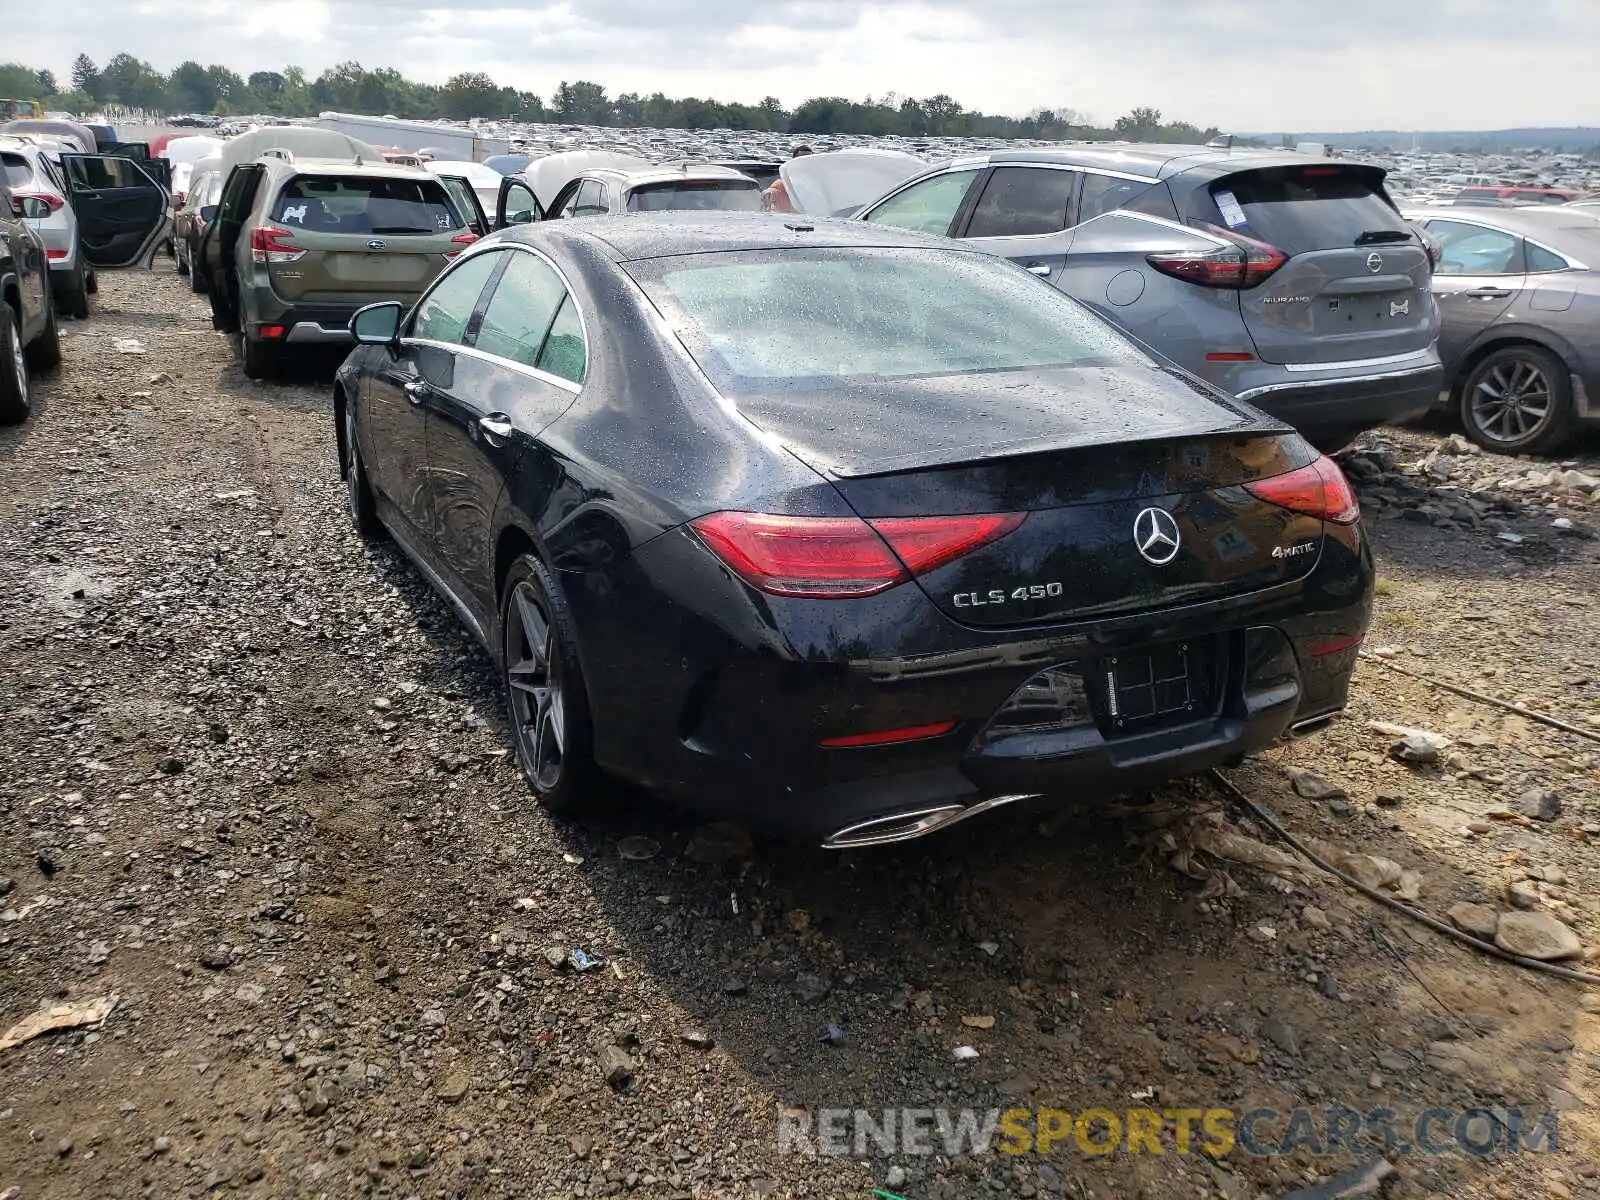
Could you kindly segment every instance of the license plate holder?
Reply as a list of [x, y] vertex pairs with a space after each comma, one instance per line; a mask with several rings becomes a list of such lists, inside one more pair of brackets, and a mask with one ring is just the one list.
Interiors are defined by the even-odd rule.
[[1106, 710], [1113, 727], [1119, 732], [1142, 727], [1181, 722], [1201, 713], [1203, 680], [1199, 662], [1191, 644], [1182, 642], [1144, 652], [1111, 656], [1104, 663]]

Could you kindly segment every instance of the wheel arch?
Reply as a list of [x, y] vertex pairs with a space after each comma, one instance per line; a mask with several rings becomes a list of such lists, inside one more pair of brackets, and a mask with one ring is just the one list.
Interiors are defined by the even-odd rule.
[[341, 479], [345, 478], [349, 470], [350, 462], [350, 448], [347, 441], [345, 422], [348, 400], [342, 379], [336, 380], [333, 388], [334, 417], [339, 473]]
[[1481, 362], [1490, 355], [1501, 350], [1523, 347], [1532, 347], [1555, 355], [1571, 374], [1575, 369], [1575, 356], [1571, 348], [1561, 339], [1550, 335], [1544, 331], [1526, 328], [1515, 328], [1507, 330], [1497, 330], [1487, 335], [1463, 357], [1451, 382], [1450, 395], [1453, 404], [1460, 401], [1466, 381]]
[[20, 326], [23, 318], [20, 282], [14, 273], [8, 272], [0, 276], [0, 300], [12, 309]]

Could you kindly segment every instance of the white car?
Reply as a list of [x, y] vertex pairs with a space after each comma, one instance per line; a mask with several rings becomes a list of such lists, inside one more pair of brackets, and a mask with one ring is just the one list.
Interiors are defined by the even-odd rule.
[[4, 168], [6, 184], [13, 197], [25, 204], [24, 220], [38, 234], [46, 249], [51, 287], [57, 308], [65, 314], [80, 318], [88, 316], [88, 295], [95, 290], [94, 272], [82, 255], [77, 216], [67, 197], [67, 189], [56, 161], [44, 147], [29, 139], [0, 137], [0, 167]]
[[465, 178], [471, 187], [486, 215], [490, 217], [495, 213], [501, 182], [504, 177], [497, 171], [480, 163], [446, 160], [427, 160], [421, 164], [428, 170], [436, 174], [461, 177]]

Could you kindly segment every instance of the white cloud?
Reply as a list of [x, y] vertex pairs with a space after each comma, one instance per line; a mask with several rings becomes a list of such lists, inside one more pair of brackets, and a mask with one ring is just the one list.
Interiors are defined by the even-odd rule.
[[1432, 0], [1424, 5], [1381, 0], [853, 0], [783, 0], [763, 5], [731, 0], [495, 0], [491, 9], [447, 8], [435, 0], [288, 0], [270, 5], [141, 0], [133, 22], [121, 0], [81, 0], [8, 13], [5, 57], [53, 69], [62, 79], [79, 51], [99, 61], [126, 50], [165, 70], [190, 57], [246, 73], [295, 63], [312, 74], [349, 58], [436, 83], [461, 70], [484, 70], [500, 82], [548, 95], [561, 79], [587, 78], [621, 90], [754, 101], [773, 93], [790, 105], [816, 95], [949, 94], [970, 108], [1018, 114], [1042, 106], [1068, 106], [1105, 121], [1141, 103], [1161, 108], [1167, 116], [1234, 129], [1489, 128], [1539, 124], [1600, 124], [1600, 91], [1591, 82], [1600, 47], [1596, 0]]

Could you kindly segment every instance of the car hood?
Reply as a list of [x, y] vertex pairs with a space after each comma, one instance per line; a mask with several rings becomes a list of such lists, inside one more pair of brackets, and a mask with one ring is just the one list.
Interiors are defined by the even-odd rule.
[[818, 217], [849, 216], [913, 176], [927, 169], [931, 163], [915, 156], [894, 150], [859, 148], [819, 153], [788, 160], [781, 165], [780, 174], [795, 210]]

